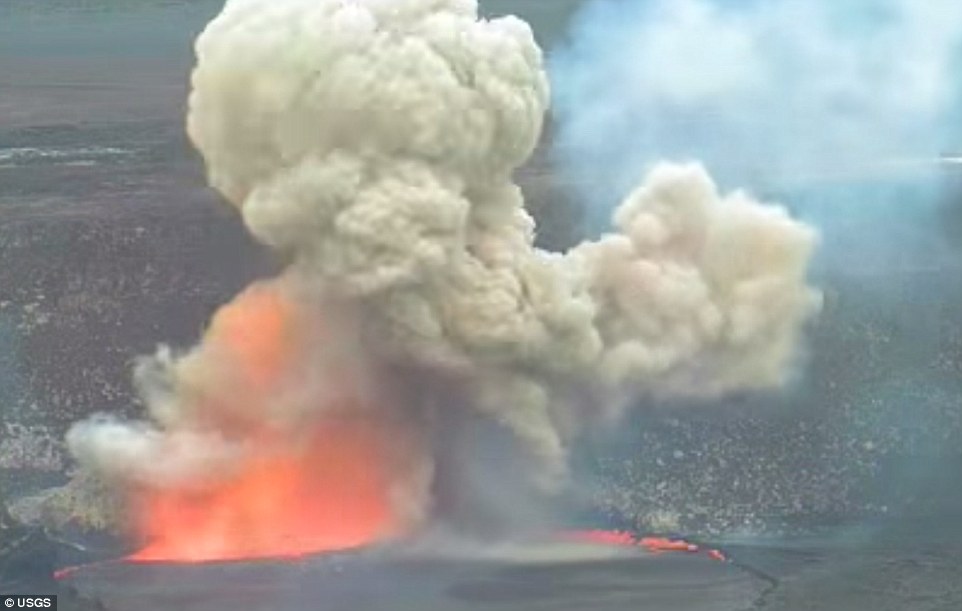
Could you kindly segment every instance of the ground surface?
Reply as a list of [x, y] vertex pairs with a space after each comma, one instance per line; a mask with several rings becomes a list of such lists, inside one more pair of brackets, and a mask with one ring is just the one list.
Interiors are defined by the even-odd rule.
[[81, 569], [64, 578], [63, 584], [115, 611], [179, 608], [185, 611], [224, 611], [242, 606], [250, 611], [339, 610], [343, 609], [435, 611], [482, 609], [629, 611], [634, 609], [683, 611], [804, 610], [949, 611], [962, 608], [962, 550], [958, 530], [934, 532], [925, 524], [829, 530], [803, 538], [744, 541], [726, 546], [730, 561], [721, 562], [702, 555], [675, 553], [604, 558], [607, 552], [570, 545], [546, 555], [565, 560], [537, 561], [529, 559], [539, 543], [527, 546], [528, 560], [386, 559], [375, 554], [351, 553], [287, 562], [238, 563], [202, 566], [141, 565], [106, 563]]

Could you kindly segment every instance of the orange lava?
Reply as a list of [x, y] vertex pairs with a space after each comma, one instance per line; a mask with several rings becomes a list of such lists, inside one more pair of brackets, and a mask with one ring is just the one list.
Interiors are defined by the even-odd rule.
[[388, 432], [362, 420], [332, 419], [319, 426], [306, 448], [265, 447], [244, 465], [236, 477], [207, 491], [157, 490], [147, 493], [140, 508], [140, 531], [149, 544], [128, 558], [135, 561], [166, 561], [195, 562], [266, 557], [285, 557], [357, 547], [397, 534], [403, 528], [394, 514], [389, 496], [391, 467]]
[[683, 539], [662, 537], [638, 537], [628, 532], [613, 530], [579, 530], [564, 533], [565, 538], [576, 541], [595, 544], [628, 547], [639, 547], [653, 553], [672, 552], [678, 552], [697, 553], [703, 550], [707, 556], [715, 560], [725, 561], [726, 557], [721, 551], [714, 549], [702, 549], [697, 545]]
[[[391, 483], [406, 466], [393, 448], [404, 432], [397, 425], [385, 424], [349, 406], [322, 411], [323, 417], [312, 417], [302, 426], [274, 426], [264, 412], [272, 397], [285, 386], [285, 377], [302, 362], [310, 341], [318, 341], [315, 321], [268, 283], [248, 289], [216, 314], [205, 336], [200, 354], [230, 374], [224, 377], [198, 375], [193, 383], [198, 419], [252, 448], [223, 478], [187, 489], [162, 487], [139, 490], [134, 497], [135, 528], [146, 545], [128, 560], [192, 562], [268, 557], [285, 557], [356, 547], [398, 534], [404, 527], [392, 508]], [[338, 384], [351, 384], [343, 375], [319, 372], [317, 376], [336, 377]]]

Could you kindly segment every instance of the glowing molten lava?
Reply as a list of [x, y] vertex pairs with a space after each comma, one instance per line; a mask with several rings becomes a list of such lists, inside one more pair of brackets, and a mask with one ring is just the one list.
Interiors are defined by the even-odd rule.
[[390, 496], [390, 470], [387, 433], [362, 420], [332, 420], [318, 427], [308, 447], [301, 449], [265, 448], [244, 464], [237, 476], [209, 490], [158, 490], [147, 494], [141, 509], [141, 530], [149, 544], [129, 559], [141, 561], [199, 561], [288, 556], [360, 546], [397, 533], [402, 528], [393, 512]]
[[576, 530], [562, 533], [562, 537], [568, 540], [592, 544], [617, 546], [622, 547], [639, 547], [653, 553], [676, 552], [696, 553], [703, 552], [710, 558], [721, 561], [725, 561], [726, 557], [721, 551], [714, 549], [701, 547], [684, 539], [652, 536], [640, 537], [628, 532], [615, 530]]
[[[316, 325], [315, 314], [302, 311], [269, 285], [254, 286], [218, 312], [203, 340], [201, 358], [217, 367], [199, 369], [204, 375], [193, 374], [194, 388], [180, 394], [197, 403], [198, 420], [241, 443], [245, 450], [225, 474], [218, 474], [199, 486], [154, 486], [138, 491], [134, 498], [135, 526], [147, 545], [128, 559], [136, 561], [171, 561], [192, 562], [295, 555], [360, 546], [398, 533], [405, 528], [391, 504], [392, 481], [408, 467], [396, 448], [404, 433], [399, 425], [387, 423], [354, 406], [326, 407], [299, 420], [278, 425], [267, 413], [271, 400], [290, 386], [284, 380], [296, 372], [317, 336], [310, 333]], [[335, 363], [326, 374], [318, 374], [321, 383], [352, 384]]]

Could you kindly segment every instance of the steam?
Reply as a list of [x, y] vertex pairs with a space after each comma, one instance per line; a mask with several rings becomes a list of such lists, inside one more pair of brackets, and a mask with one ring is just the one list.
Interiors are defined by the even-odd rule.
[[538, 141], [550, 94], [541, 55], [527, 24], [513, 17], [479, 21], [475, 0], [231, 0], [197, 40], [188, 119], [188, 133], [206, 161], [210, 183], [238, 210], [251, 233], [292, 261], [280, 278], [254, 286], [218, 313], [200, 345], [182, 356], [165, 351], [141, 364], [137, 375], [148, 412], [145, 424], [100, 419], [74, 427], [67, 441], [77, 459], [124, 486], [208, 486], [272, 444], [290, 445], [331, 418], [356, 417], [390, 429], [391, 461], [392, 502], [415, 524], [431, 514], [430, 475], [449, 458], [437, 449], [439, 415], [489, 419], [511, 433], [524, 460], [518, 467], [544, 492], [564, 483], [566, 447], [585, 426], [614, 415], [633, 398], [649, 395], [714, 397], [733, 390], [778, 387], [792, 373], [800, 329], [818, 307], [818, 293], [805, 284], [806, 267], [817, 236], [778, 207], [762, 205], [743, 192], [723, 196], [700, 165], [658, 165], [613, 216], [617, 232], [563, 254], [534, 248], [535, 227], [511, 174], [529, 157]]
[[879, 0], [729, 3], [718, 0], [654, 0], [642, 2], [595, 0], [576, 19], [571, 43], [552, 57], [557, 116], [561, 125], [557, 151], [567, 173], [584, 185], [581, 195], [604, 210], [650, 165], [662, 157], [703, 159], [724, 184], [782, 191], [803, 184], [914, 176], [936, 169], [939, 156], [959, 147], [958, 113], [962, 84], [956, 76], [962, 59], [962, 4], [951, 0]]

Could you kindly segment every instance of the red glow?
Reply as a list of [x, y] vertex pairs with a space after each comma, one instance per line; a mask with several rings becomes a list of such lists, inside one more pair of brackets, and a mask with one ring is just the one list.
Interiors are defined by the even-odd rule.
[[580, 530], [578, 531], [570, 531], [563, 533], [564, 538], [575, 541], [593, 544], [621, 546], [634, 546], [638, 543], [636, 538], [629, 533], [621, 531], [605, 530]]
[[[270, 285], [256, 285], [216, 313], [202, 345], [230, 375], [222, 379], [201, 378], [199, 400], [202, 418], [233, 434], [253, 448], [227, 476], [205, 486], [186, 489], [163, 487], [137, 491], [133, 503], [136, 529], [146, 545], [129, 560], [194, 562], [264, 557], [284, 557], [360, 546], [400, 533], [404, 526], [393, 510], [390, 494], [392, 479], [406, 467], [391, 448], [404, 431], [364, 415], [360, 410], [331, 409], [321, 419], [311, 419], [305, 430], [275, 429], [262, 412], [287, 375], [302, 361], [309, 341], [316, 341], [316, 322]], [[331, 382], [348, 387], [350, 378], [341, 375]]]
[[403, 528], [393, 513], [389, 496], [390, 455], [386, 450], [388, 433], [360, 420], [332, 420], [319, 427], [305, 449], [287, 449], [279, 445], [249, 461], [236, 477], [212, 489], [202, 491], [172, 490], [154, 491], [146, 495], [141, 510], [141, 531], [149, 544], [129, 558], [136, 561], [170, 561], [193, 562], [250, 558], [296, 556], [314, 552], [338, 550], [363, 545], [397, 533]]
[[718, 550], [712, 549], [703, 550], [697, 545], [683, 539], [662, 537], [638, 537], [625, 531], [607, 530], [581, 530], [562, 533], [564, 537], [570, 540], [586, 543], [627, 547], [639, 547], [653, 553], [672, 552], [678, 552], [697, 553], [702, 551], [713, 560], [726, 561], [725, 555]]

